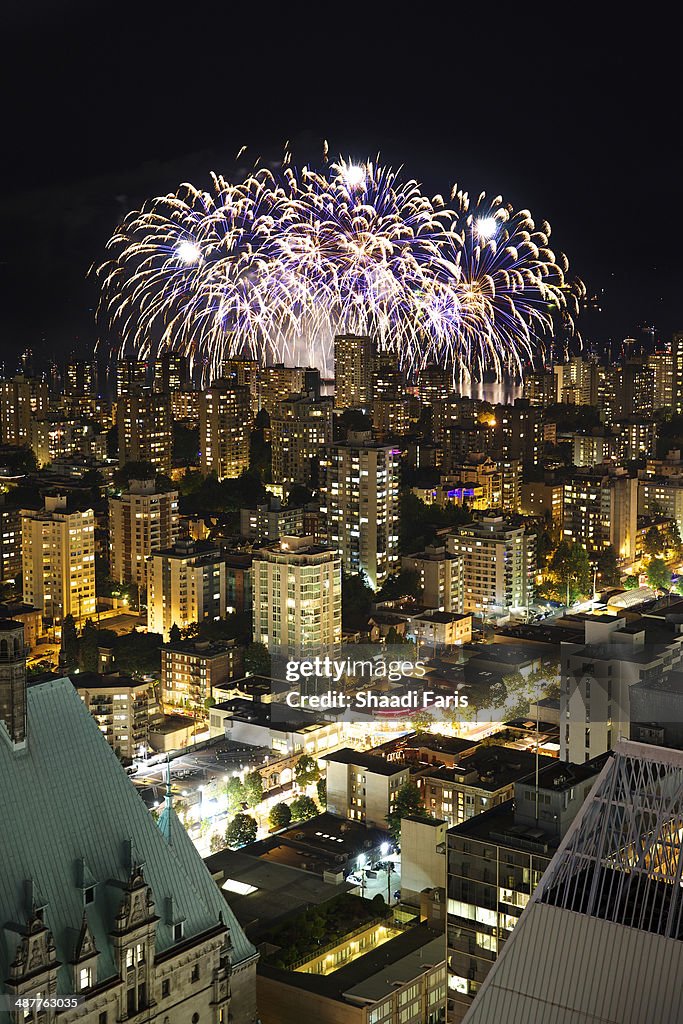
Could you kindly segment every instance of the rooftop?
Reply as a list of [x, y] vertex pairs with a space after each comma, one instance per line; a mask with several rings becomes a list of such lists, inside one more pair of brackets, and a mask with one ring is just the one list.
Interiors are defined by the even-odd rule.
[[364, 769], [370, 773], [390, 777], [405, 771], [405, 765], [401, 763], [390, 762], [377, 755], [357, 751], [350, 747], [346, 747], [325, 756], [322, 760], [343, 764], [356, 766]]

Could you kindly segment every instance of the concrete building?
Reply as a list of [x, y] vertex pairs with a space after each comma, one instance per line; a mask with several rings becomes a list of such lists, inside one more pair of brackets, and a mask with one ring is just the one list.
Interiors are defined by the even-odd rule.
[[296, 969], [280, 969], [266, 964], [260, 965], [257, 982], [259, 1011], [263, 1024], [298, 1024], [302, 1021], [316, 1021], [320, 1024], [430, 1024], [439, 1024], [444, 1020], [446, 997], [446, 969], [443, 957], [443, 936], [423, 925], [402, 932], [389, 924], [377, 923], [363, 930], [341, 938], [326, 955], [327, 963], [323, 965], [321, 957], [308, 959]]
[[274, 542], [286, 535], [293, 536], [300, 535], [303, 531], [304, 519], [304, 508], [283, 506], [280, 498], [271, 495], [267, 504], [259, 505], [255, 508], [246, 508], [240, 509], [240, 533], [245, 539], [260, 542]]
[[410, 630], [414, 637], [419, 648], [424, 647], [428, 648], [432, 651], [448, 649], [470, 643], [472, 638], [472, 615], [434, 610], [410, 617]]
[[660, 475], [642, 475], [638, 482], [638, 515], [662, 515], [675, 521], [680, 533], [683, 529], [683, 472], [672, 472]]
[[161, 648], [161, 682], [163, 703], [171, 709], [187, 707], [203, 716], [208, 713], [208, 702], [212, 700], [215, 688], [243, 675], [243, 650], [232, 641], [199, 641], [191, 639], [165, 644]]
[[281, 364], [261, 367], [259, 371], [259, 407], [272, 415], [276, 411], [278, 404], [293, 395], [311, 394], [315, 398], [320, 398], [320, 371], [313, 367], [292, 367]]
[[321, 513], [326, 517], [329, 543], [341, 555], [344, 571], [351, 574], [364, 573], [373, 589], [377, 589], [399, 568], [399, 454], [395, 448], [373, 443], [368, 434], [350, 432], [347, 442], [331, 445], [321, 462]]
[[588, 795], [604, 763], [604, 759], [581, 765], [561, 764], [555, 760], [538, 770], [538, 786], [534, 777], [514, 784], [514, 798], [449, 830], [447, 836], [448, 878], [447, 882], [448, 1002], [448, 1024], [459, 1024], [511, 935], [552, 857]]
[[409, 396], [402, 395], [388, 396], [382, 397], [374, 397], [372, 404], [372, 423], [375, 434], [380, 440], [402, 436], [410, 432], [411, 428], [410, 407], [411, 401]]
[[249, 467], [249, 444], [251, 417], [251, 405], [250, 392], [247, 386], [219, 381], [200, 394], [199, 406], [200, 467], [203, 474], [214, 473], [219, 480], [238, 476]]
[[651, 353], [648, 357], [648, 363], [653, 372], [653, 407], [657, 410], [665, 408], [673, 409], [673, 402], [674, 368], [672, 351]]
[[115, 367], [115, 395], [116, 399], [141, 393], [148, 389], [148, 365], [146, 361], [127, 358], [122, 358], [117, 360]]
[[314, 544], [311, 537], [284, 537], [278, 543], [260, 551], [254, 557], [252, 565], [253, 593], [253, 640], [267, 645], [276, 657], [287, 660], [292, 657], [323, 655], [336, 650], [341, 642], [341, 561], [338, 555], [328, 547]]
[[73, 684], [104, 737], [117, 755], [128, 760], [147, 754], [149, 747], [150, 684], [146, 681], [135, 680], [117, 673], [102, 675], [90, 672], [81, 672], [70, 677]]
[[98, 392], [98, 369], [96, 361], [73, 359], [66, 364], [63, 382], [64, 393], [69, 396], [97, 398]]
[[148, 558], [154, 551], [171, 547], [177, 538], [179, 529], [178, 510], [178, 492], [173, 490], [158, 492], [154, 480], [130, 480], [128, 490], [109, 498], [110, 568], [110, 576], [118, 582], [135, 584], [142, 591], [146, 590]]
[[0, 603], [0, 618], [10, 619], [23, 625], [24, 629], [24, 645], [27, 653], [35, 649], [44, 632], [43, 623], [43, 618], [41, 610], [17, 600]]
[[[427, 814], [447, 822], [449, 827], [471, 819], [512, 798], [516, 782], [529, 777], [536, 771], [536, 753], [525, 750], [514, 750], [501, 745], [481, 746], [454, 759], [452, 766], [439, 765], [428, 769], [417, 776], [416, 781]], [[550, 765], [551, 758], [541, 756], [538, 763], [541, 768]]]
[[158, 472], [171, 476], [173, 441], [170, 401], [167, 395], [154, 395], [134, 391], [119, 398], [116, 404], [116, 418], [119, 446], [119, 465], [123, 466], [131, 462], [150, 462]]
[[447, 823], [434, 817], [422, 815], [414, 815], [401, 819], [401, 902], [414, 906], [420, 906], [421, 896], [425, 890], [445, 889], [446, 875], [446, 837]]
[[663, 675], [653, 675], [633, 684], [629, 691], [630, 717], [630, 740], [641, 743], [649, 743], [657, 746], [683, 750], [683, 670], [669, 670]]
[[22, 572], [21, 551], [21, 520], [20, 509], [11, 503], [7, 503], [5, 494], [0, 494], [0, 582], [11, 582]]
[[22, 510], [22, 540], [23, 596], [24, 602], [42, 610], [43, 616], [59, 626], [66, 615], [72, 614], [78, 623], [96, 614], [95, 575], [95, 523], [93, 510], [69, 510], [65, 496], [46, 497], [44, 510]]
[[[211, 737], [224, 737], [235, 743], [273, 750], [280, 758], [297, 757], [305, 754], [316, 759], [341, 746], [344, 736], [344, 724], [336, 721], [326, 721], [308, 712], [271, 702], [254, 701], [238, 697], [222, 701], [211, 707], [208, 715]], [[289, 768], [276, 769], [277, 779], [270, 772], [271, 785], [279, 785], [292, 780], [293, 774], [291, 764]]]
[[464, 611], [479, 615], [485, 615], [500, 611], [528, 607], [534, 600], [536, 557], [536, 537], [523, 526], [516, 527], [500, 516], [488, 516], [478, 522], [460, 527], [446, 539], [448, 553], [464, 556]]
[[346, 747], [324, 757], [327, 767], [327, 808], [330, 813], [380, 829], [387, 829], [387, 815], [393, 812], [397, 795], [402, 786], [410, 780], [410, 770], [405, 764], [390, 762], [379, 756], [360, 752]]
[[625, 470], [602, 467], [594, 471], [586, 470], [576, 474], [564, 484], [563, 507], [563, 537], [583, 545], [591, 555], [596, 555], [612, 544], [620, 560], [628, 561], [635, 557], [637, 533], [638, 497], [638, 480], [630, 477]]
[[48, 411], [49, 399], [48, 387], [44, 382], [19, 375], [9, 380], [0, 380], [0, 444], [14, 446], [30, 445], [31, 439], [30, 429], [32, 419]]
[[444, 546], [430, 545], [422, 552], [401, 557], [401, 569], [417, 573], [418, 579], [419, 599], [426, 607], [446, 612], [461, 613], [464, 608], [464, 556], [447, 553]]
[[355, 409], [369, 410], [373, 399], [373, 343], [371, 337], [349, 334], [335, 336], [334, 344], [335, 407], [340, 410]]
[[650, 684], [674, 669], [680, 669], [683, 653], [683, 636], [672, 626], [647, 616], [630, 621], [623, 617], [604, 615], [585, 618], [585, 643], [581, 645], [562, 643], [561, 648], [561, 684], [560, 759], [580, 763], [613, 748], [618, 740], [630, 737], [630, 688], [637, 683]]
[[[0, 778], [13, 799], [3, 807], [3, 883], [0, 887], [0, 918], [13, 924], [0, 944], [0, 997], [79, 996], [84, 1001], [75, 1009], [44, 1007], [39, 1017], [47, 1024], [84, 1020], [100, 1023], [135, 1019], [157, 1024], [198, 1020], [219, 1024], [230, 1016], [235, 1024], [253, 1024], [256, 1018], [255, 983], [256, 949], [250, 944], [172, 809], [170, 794], [157, 824], [153, 819], [68, 679], [56, 679], [26, 688], [25, 740], [17, 735], [10, 718], [0, 730]], [[37, 841], [35, 822], [51, 820], [49, 841]]]
[[319, 481], [319, 460], [324, 449], [333, 442], [333, 401], [327, 398], [316, 398], [311, 395], [292, 395], [279, 403], [271, 416], [272, 478], [287, 487], [296, 484], [317, 488]]
[[164, 352], [160, 358], [155, 359], [152, 368], [153, 375], [152, 380], [152, 388], [155, 393], [168, 394], [175, 391], [183, 391], [189, 389], [190, 385], [189, 367], [187, 357], [176, 352]]
[[259, 389], [260, 369], [258, 361], [244, 357], [234, 357], [221, 362], [221, 378], [242, 386], [248, 386], [250, 394], [252, 419], [259, 412]]
[[148, 559], [147, 574], [148, 632], [162, 634], [166, 642], [173, 624], [182, 629], [196, 622], [224, 618], [226, 610], [226, 581], [225, 564], [218, 550], [207, 542], [196, 542], [186, 539], [177, 541], [173, 547], [155, 552]]
[[530, 466], [539, 464], [544, 449], [542, 412], [525, 398], [520, 398], [510, 405], [498, 405], [494, 407], [495, 424], [493, 428], [494, 436], [494, 448], [498, 458], [504, 462], [517, 461]]
[[521, 483], [520, 488], [520, 509], [523, 514], [533, 516], [548, 518], [554, 526], [561, 526], [563, 519], [563, 484], [537, 483]]
[[551, 1021], [555, 1024], [591, 1024], [601, 1018], [623, 1024], [656, 1024], [681, 1018], [680, 974], [683, 969], [683, 945], [680, 938], [681, 889], [679, 879], [682, 850], [678, 822], [682, 816], [683, 756], [680, 752], [624, 742], [607, 762], [536, 889], [497, 962], [488, 973], [466, 1019], [467, 1024], [489, 1024], [493, 1021]]

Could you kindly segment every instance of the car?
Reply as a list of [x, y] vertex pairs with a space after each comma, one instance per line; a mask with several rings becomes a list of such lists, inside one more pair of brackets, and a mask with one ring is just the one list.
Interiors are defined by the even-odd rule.
[[394, 891], [393, 896], [394, 900], [400, 900], [401, 896], [401, 889]]
[[346, 879], [347, 882], [354, 885], [358, 885], [362, 884], [362, 879], [357, 875], [352, 873], [347, 876]]

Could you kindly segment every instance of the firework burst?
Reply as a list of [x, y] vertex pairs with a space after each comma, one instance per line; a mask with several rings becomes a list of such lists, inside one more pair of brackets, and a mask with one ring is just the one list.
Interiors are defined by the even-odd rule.
[[266, 363], [319, 366], [323, 375], [332, 375], [335, 333], [371, 334], [380, 349], [393, 352], [408, 376], [433, 361], [452, 366], [456, 385], [489, 371], [518, 374], [552, 333], [554, 311], [571, 328], [578, 289], [567, 284], [568, 260], [550, 248], [548, 224], [535, 224], [528, 210], [516, 212], [499, 197], [489, 201], [483, 193], [474, 204], [466, 193], [454, 188], [449, 199], [425, 196], [418, 183], [379, 163], [340, 161], [317, 171], [305, 167], [298, 173], [286, 163], [277, 174], [263, 168], [235, 184], [214, 173], [209, 192], [184, 183], [176, 193], [157, 198], [127, 216], [108, 243], [110, 258], [98, 268], [102, 287], [98, 315], [122, 353], [148, 359], [168, 350], [183, 353], [210, 378], [218, 374], [223, 359], [242, 354]]

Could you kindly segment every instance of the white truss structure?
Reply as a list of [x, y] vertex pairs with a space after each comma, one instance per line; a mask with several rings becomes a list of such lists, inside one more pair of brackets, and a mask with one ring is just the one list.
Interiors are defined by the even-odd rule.
[[683, 752], [623, 741], [605, 767], [536, 891], [534, 901], [670, 938], [683, 939]]

